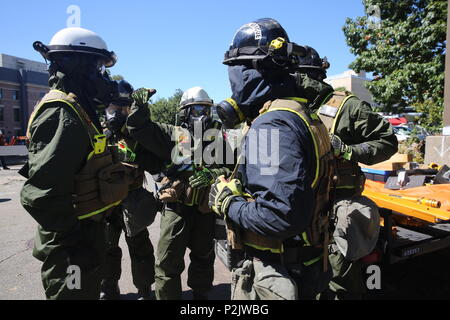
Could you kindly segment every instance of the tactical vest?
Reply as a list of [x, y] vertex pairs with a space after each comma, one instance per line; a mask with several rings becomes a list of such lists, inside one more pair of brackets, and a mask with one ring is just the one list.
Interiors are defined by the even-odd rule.
[[[335, 186], [337, 193], [344, 193], [348, 196], [354, 196], [360, 194], [364, 188], [365, 178], [357, 162], [341, 158], [337, 160], [336, 167], [336, 182]], [[338, 92], [336, 91], [327, 102], [320, 107], [317, 113], [330, 134], [335, 134], [335, 130], [340, 118], [341, 113], [347, 101], [354, 96], [347, 92]]]
[[[306, 100], [298, 98], [290, 98], [286, 99], [278, 99], [272, 102], [270, 101], [266, 103], [259, 113], [263, 114], [269, 112], [282, 110], [294, 113], [305, 123], [311, 135], [313, 142], [316, 161], [314, 179], [311, 186], [314, 193], [314, 210], [310, 224], [306, 232], [302, 236], [305, 241], [305, 245], [323, 249], [328, 247], [329, 235], [329, 230], [330, 193], [333, 165], [333, 157], [328, 133], [325, 127], [317, 116], [313, 113], [308, 112], [305, 106]], [[269, 250], [273, 253], [281, 253], [283, 250], [281, 241], [267, 238], [246, 230], [242, 233], [242, 241], [247, 245], [256, 249], [263, 250]]]
[[[129, 176], [129, 169], [120, 162], [114, 161], [110, 150], [107, 146], [106, 136], [98, 131], [83, 108], [77, 103], [75, 95], [71, 93], [67, 94], [57, 90], [52, 90], [45, 95], [33, 112], [30, 118], [28, 129], [36, 117], [52, 102], [62, 102], [69, 106], [78, 116], [82, 124], [85, 128], [89, 136], [92, 148], [92, 150], [89, 154], [84, 165], [74, 178], [73, 203], [74, 211], [79, 220], [90, 218], [97, 220], [102, 220], [100, 213], [106, 214], [110, 212], [126, 198], [130, 181]], [[26, 135], [31, 139], [29, 128]]]

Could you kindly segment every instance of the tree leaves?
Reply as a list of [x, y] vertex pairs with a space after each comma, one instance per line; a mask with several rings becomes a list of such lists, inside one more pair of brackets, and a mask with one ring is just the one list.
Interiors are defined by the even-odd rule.
[[374, 80], [367, 83], [367, 87], [371, 92], [375, 101], [381, 105], [383, 111], [401, 112], [406, 106], [414, 106], [420, 109], [430, 110], [433, 116], [422, 119], [422, 123], [430, 129], [442, 127], [445, 56], [447, 13], [447, 0], [363, 0], [367, 12], [379, 12], [378, 23], [373, 23], [373, 17], [358, 17], [354, 19], [348, 18], [343, 28], [344, 33], [351, 52], [356, 55], [356, 59], [350, 64], [350, 68], [358, 72], [363, 70], [374, 74]]
[[176, 89], [174, 95], [168, 98], [161, 98], [151, 105], [151, 111], [152, 115], [151, 116], [153, 121], [163, 123], [174, 125], [175, 121], [176, 114], [178, 113], [178, 109], [181, 98], [183, 94], [183, 91], [179, 89]]

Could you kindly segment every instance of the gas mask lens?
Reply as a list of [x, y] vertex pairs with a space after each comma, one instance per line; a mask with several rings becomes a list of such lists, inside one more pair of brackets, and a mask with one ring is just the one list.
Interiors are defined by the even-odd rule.
[[210, 111], [211, 113], [210, 107], [205, 105], [193, 105], [191, 106], [190, 107], [190, 116], [193, 117], [197, 118], [203, 116], [210, 116]]

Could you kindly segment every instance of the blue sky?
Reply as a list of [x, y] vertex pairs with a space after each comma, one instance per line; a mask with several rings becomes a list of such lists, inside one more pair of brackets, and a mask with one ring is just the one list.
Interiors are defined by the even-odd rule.
[[282, 0], [238, 1], [234, 0], [222, 1], [177, 1], [173, 0], [143, 1], [128, 0], [122, 1], [106, 1], [46, 0], [34, 1], [17, 0], [2, 2], [0, 9], [0, 29], [2, 33], [0, 52], [34, 60], [43, 61], [40, 55], [32, 49], [32, 43], [37, 40], [47, 43], [56, 32], [65, 27], [69, 16], [66, 11], [70, 5], [78, 5], [81, 10], [81, 27], [95, 31], [107, 42], [109, 49], [115, 51], [119, 58], [118, 63], [111, 70], [112, 74], [121, 74], [135, 87], [152, 87], [158, 90], [156, 97], [167, 97], [172, 95], [177, 88], [184, 90], [194, 86], [203, 86], [213, 99], [217, 102], [229, 96], [230, 92], [226, 66], [222, 65], [223, 54], [228, 48], [235, 31], [242, 25], [262, 17], [271, 17], [277, 19], [287, 31], [291, 41], [312, 46], [317, 49], [322, 56], [327, 56], [331, 64], [328, 74], [333, 75], [345, 71], [354, 58], [346, 44], [342, 29], [347, 17], [355, 18], [364, 14], [364, 9], [361, 0]]

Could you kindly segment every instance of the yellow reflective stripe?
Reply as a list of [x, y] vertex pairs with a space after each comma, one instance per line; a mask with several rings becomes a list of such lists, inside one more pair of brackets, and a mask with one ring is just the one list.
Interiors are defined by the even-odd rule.
[[[334, 91], [332, 92], [325, 98], [321, 104], [322, 105], [326, 103], [331, 97], [333, 94], [334, 96]], [[319, 112], [320, 108], [316, 111]]]
[[307, 233], [305, 231], [303, 234], [302, 232], [302, 237], [304, 241], [306, 246], [311, 246], [311, 245], [307, 237]]
[[323, 254], [315, 258], [310, 260], [303, 263], [305, 266], [309, 266], [319, 261], [323, 258]]
[[82, 220], [93, 216], [103, 212], [111, 208], [120, 204], [122, 200], [120, 200], [107, 206], [103, 208], [93, 212], [83, 215], [78, 217], [79, 220]]
[[279, 248], [281, 249], [277, 249], [271, 248], [263, 247], [250, 243], [245, 242], [244, 244], [255, 249], [263, 251], [270, 251], [272, 253], [279, 254], [284, 252], [283, 247]]
[[268, 111], [268, 112], [280, 110], [283, 111], [289, 111], [296, 114], [297, 115], [302, 119], [307, 126], [311, 134], [313, 140], [315, 153], [316, 157], [316, 169], [315, 178], [311, 186], [313, 188], [315, 187], [318, 181], [319, 175], [320, 159], [319, 155], [318, 146], [316, 139], [313, 133], [310, 125], [306, 119], [298, 112], [294, 110], [287, 108], [273, 108]]
[[308, 103], [308, 100], [303, 98], [295, 97], [284, 97], [286, 98], [282, 98], [285, 99], [292, 100], [303, 103]]
[[88, 156], [87, 158], [88, 160], [91, 159], [94, 154], [94, 151], [91, 151]]
[[330, 133], [334, 134], [335, 133], [335, 129], [337, 122], [337, 120], [339, 117], [343, 108], [342, 108], [348, 100], [349, 98], [354, 97], [355, 97], [355, 95], [351, 95], [347, 97], [346, 97], [341, 104], [338, 109], [338, 111], [334, 119], [332, 127]]
[[354, 189], [357, 187], [353, 186], [338, 186], [340, 187], [336, 187], [336, 189]]
[[[82, 116], [81, 116], [73, 105], [67, 101], [59, 99], [54, 100], [46, 101], [45, 103], [57, 101], [66, 103], [67, 104], [72, 108], [81, 120], [82, 121], [84, 122], [84, 120]], [[50, 90], [53, 91], [54, 91], [67, 95], [65, 92], [55, 89]], [[100, 133], [96, 127], [91, 123], [92, 126], [99, 135]]]
[[245, 116], [240, 109], [235, 100], [229, 98], [225, 100], [230, 103], [230, 104], [237, 113], [241, 122], [242, 121], [245, 119]]

